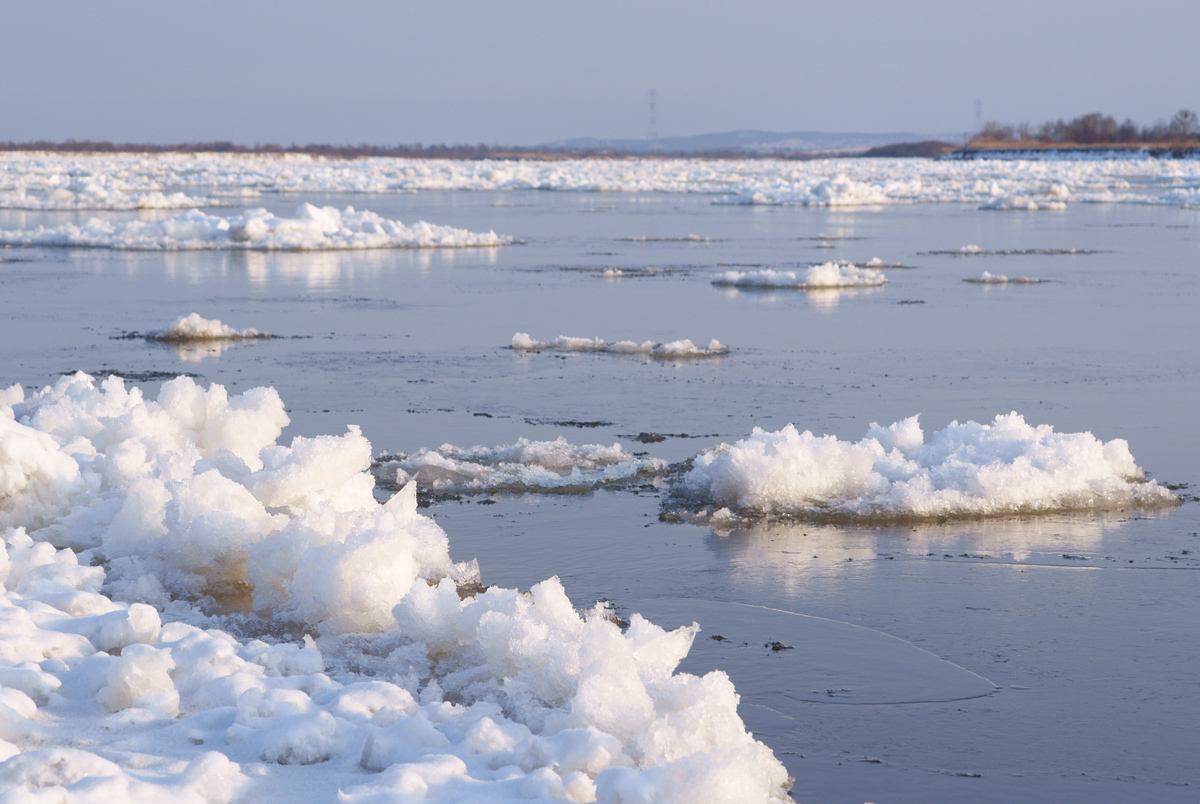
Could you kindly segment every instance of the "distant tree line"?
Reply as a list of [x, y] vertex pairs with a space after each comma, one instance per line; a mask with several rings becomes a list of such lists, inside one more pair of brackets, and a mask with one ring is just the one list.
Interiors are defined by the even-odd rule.
[[981, 139], [1000, 141], [1024, 141], [1046, 143], [1071, 143], [1087, 145], [1111, 143], [1169, 143], [1192, 142], [1200, 140], [1200, 118], [1194, 110], [1182, 109], [1169, 120], [1161, 119], [1152, 125], [1141, 127], [1129, 118], [1119, 124], [1113, 116], [1097, 113], [1086, 114], [1070, 120], [1047, 121], [1036, 128], [1030, 124], [1009, 125], [994, 121], [986, 123], [978, 136]]

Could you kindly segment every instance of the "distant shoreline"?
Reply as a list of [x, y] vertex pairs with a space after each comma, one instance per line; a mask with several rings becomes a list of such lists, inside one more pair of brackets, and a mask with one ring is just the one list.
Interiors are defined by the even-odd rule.
[[815, 151], [752, 151], [737, 149], [698, 151], [530, 148], [477, 145], [408, 145], [386, 146], [367, 145], [343, 146], [316, 144], [282, 146], [273, 144], [240, 145], [229, 142], [182, 143], [165, 145], [146, 143], [115, 143], [100, 141], [64, 141], [0, 142], [0, 153], [117, 154], [208, 154], [264, 156], [310, 156], [315, 158], [360, 159], [379, 157], [455, 160], [508, 160], [561, 161], [575, 159], [660, 159], [812, 161], [834, 158], [930, 158], [973, 159], [995, 157], [1013, 158], [1022, 153], [1042, 155], [1116, 152], [1145, 154], [1152, 157], [1178, 158], [1200, 156], [1200, 142], [1073, 143], [1030, 140], [995, 140], [975, 138], [963, 146], [936, 140], [897, 143], [869, 148]]

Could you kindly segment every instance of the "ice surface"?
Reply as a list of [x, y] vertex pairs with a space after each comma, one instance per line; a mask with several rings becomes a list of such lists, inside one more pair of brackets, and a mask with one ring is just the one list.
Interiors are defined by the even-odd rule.
[[530, 441], [523, 438], [510, 445], [492, 448], [482, 447], [462, 448], [447, 444], [435, 450], [425, 449], [411, 455], [392, 458], [382, 465], [385, 479], [393, 475], [400, 486], [413, 477], [419, 487], [447, 493], [476, 492], [574, 492], [589, 491], [601, 486], [657, 474], [667, 467], [664, 461], [652, 458], [639, 458], [628, 452], [618, 443], [608, 446], [594, 444], [572, 445], [561, 437], [553, 441]]
[[267, 338], [271, 336], [254, 329], [239, 330], [224, 324], [218, 320], [206, 319], [195, 312], [180, 318], [171, 325], [165, 328], [148, 332], [146, 337], [151, 340], [183, 344], [195, 342], [238, 340]]
[[229, 201], [191, 196], [182, 192], [164, 193], [156, 191], [148, 192], [124, 192], [94, 184], [90, 184], [73, 189], [61, 188], [45, 192], [29, 192], [22, 188], [6, 191], [0, 190], [0, 209], [35, 210], [148, 210], [185, 209], [228, 205]]
[[681, 359], [711, 357], [727, 354], [730, 348], [715, 339], [711, 340], [706, 347], [699, 347], [688, 339], [659, 343], [651, 341], [637, 342], [628, 340], [611, 342], [598, 338], [560, 336], [549, 342], [537, 341], [525, 333], [518, 332], [514, 334], [510, 344], [512, 349], [519, 352], [531, 352], [547, 350], [573, 352], [600, 352], [616, 354], [638, 354], [663, 359]]
[[[783, 802], [788, 781], [782, 764], [747, 732], [737, 712], [738, 696], [723, 672], [698, 677], [675, 671], [697, 633], [693, 625], [667, 632], [635, 614], [623, 630], [603, 604], [578, 612], [555, 577], [522, 591], [494, 587], [478, 593], [478, 567], [450, 562], [446, 533], [418, 511], [412, 483], [382, 505], [374, 498], [370, 445], [354, 426], [344, 435], [276, 441], [289, 419], [275, 390], [260, 387], [232, 397], [218, 384], [205, 389], [184, 376], [163, 384], [154, 401], [112, 376], [100, 383], [80, 372], [27, 397], [18, 385], [4, 391], [0, 408], [0, 715], [0, 785], [21, 800], [169, 802], [230, 802], [236, 800], [462, 800]], [[200, 612], [206, 598], [246, 594], [264, 622], [321, 634], [296, 643], [237, 638]], [[557, 469], [580, 460], [568, 445], [513, 445]], [[625, 457], [615, 446], [592, 453], [596, 466]]]
[[860, 268], [850, 264], [830, 262], [813, 266], [802, 272], [766, 269], [751, 271], [727, 271], [716, 276], [711, 282], [715, 285], [749, 288], [788, 288], [808, 290], [854, 287], [880, 286], [889, 282], [882, 272], [869, 268]]
[[869, 518], [913, 518], [1010, 515], [1054, 511], [1174, 506], [1180, 500], [1153, 480], [1147, 481], [1121, 438], [1103, 443], [1090, 433], [1057, 433], [1048, 425], [1031, 426], [1016, 412], [997, 416], [991, 424], [953, 422], [926, 440], [915, 416], [885, 427], [873, 423], [861, 442], [848, 442], [797, 430], [793, 424], [773, 433], [756, 428], [751, 437], [701, 453], [681, 482], [681, 491], [697, 502], [748, 516], [770, 515]]
[[1013, 277], [1009, 277], [1005, 275], [994, 275], [989, 272], [984, 271], [978, 278], [968, 278], [964, 279], [965, 282], [988, 285], [1003, 284], [1039, 284], [1045, 281], [1040, 279], [1027, 277], [1022, 275]]
[[297, 209], [294, 218], [280, 218], [264, 209], [250, 209], [235, 217], [215, 216], [193, 209], [176, 216], [157, 221], [134, 220], [115, 223], [94, 217], [82, 226], [72, 224], [28, 230], [0, 231], [0, 244], [34, 246], [80, 247], [144, 250], [247, 249], [260, 250], [331, 250], [397, 248], [450, 248], [495, 246], [513, 243], [512, 239], [492, 232], [480, 233], [420, 221], [410, 226], [372, 212], [302, 204]]
[[[1189, 159], [1151, 159], [1142, 154], [1122, 158], [1110, 152], [1086, 158], [1047, 158], [1043, 155], [969, 160], [829, 159], [812, 161], [652, 159], [494, 160], [325, 159], [301, 155], [133, 154], [106, 155], [15, 153], [0, 154], [0, 197], [33, 208], [90, 208], [123, 209], [180, 205], [179, 192], [199, 202], [250, 197], [265, 193], [392, 193], [425, 190], [569, 190], [580, 191], [705, 193], [730, 203], [841, 206], [952, 202], [1012, 208], [1030, 204], [1055, 206], [1068, 197], [1083, 202], [1196, 204], [1200, 165]], [[1006, 207], [1006, 199], [1025, 199]]]

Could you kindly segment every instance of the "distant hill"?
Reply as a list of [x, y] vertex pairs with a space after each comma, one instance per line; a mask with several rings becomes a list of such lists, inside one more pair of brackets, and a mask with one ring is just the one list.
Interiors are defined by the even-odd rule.
[[662, 137], [655, 140], [582, 138], [569, 139], [543, 144], [537, 147], [549, 150], [628, 153], [632, 154], [662, 152], [675, 154], [737, 152], [752, 154], [795, 153], [858, 153], [872, 148], [904, 142], [925, 141], [946, 136], [907, 132], [873, 133], [822, 132], [818, 131], [786, 132], [774, 132], [755, 130], [739, 130], [730, 132], [705, 134], [682, 137]]

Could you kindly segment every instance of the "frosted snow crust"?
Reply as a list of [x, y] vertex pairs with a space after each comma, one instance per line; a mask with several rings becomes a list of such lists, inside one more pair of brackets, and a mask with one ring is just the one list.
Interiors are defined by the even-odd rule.
[[651, 341], [638, 342], [626, 340], [611, 342], [598, 338], [560, 336], [549, 342], [537, 341], [525, 333], [514, 333], [510, 345], [512, 349], [519, 352], [532, 352], [548, 350], [570, 352], [601, 352], [615, 354], [638, 354], [663, 359], [681, 359], [711, 357], [727, 354], [730, 349], [713, 338], [706, 347], [699, 347], [688, 339], [659, 343]]
[[1016, 413], [997, 416], [991, 424], [954, 422], [926, 439], [915, 416], [885, 427], [873, 423], [864, 439], [856, 443], [799, 431], [793, 424], [772, 433], [756, 428], [748, 438], [701, 453], [681, 482], [683, 492], [702, 504], [727, 508], [744, 515], [783, 515], [873, 518], [912, 518], [1013, 515], [1060, 510], [1098, 510], [1137, 506], [1167, 506], [1179, 503], [1178, 498], [1152, 480], [1147, 481], [1121, 438], [1102, 443], [1092, 433], [1056, 433], [1050, 425], [1032, 426]]
[[512, 239], [493, 232], [481, 233], [420, 221], [410, 225], [384, 218], [373, 212], [302, 204], [297, 209], [294, 218], [280, 218], [264, 209], [250, 209], [235, 217], [215, 216], [193, 209], [176, 216], [157, 221], [136, 220], [116, 222], [93, 218], [83, 225], [69, 224], [25, 230], [0, 231], [0, 244], [9, 245], [105, 248], [128, 250], [191, 250], [214, 249], [271, 250], [334, 250], [400, 248], [450, 248], [495, 246], [513, 243]]
[[[0, 194], [24, 199], [48, 198], [60, 190], [78, 196], [91, 186], [113, 194], [110, 202], [99, 192], [90, 192], [93, 207], [131, 209], [128, 199], [140, 194], [181, 192], [198, 199], [223, 200], [269, 193], [389, 193], [428, 190], [562, 190], [608, 192], [661, 192], [714, 194], [729, 203], [840, 206], [946, 202], [1004, 205], [1003, 199], [1040, 196], [1050, 205], [1063, 202], [1197, 204], [1200, 187], [1200, 159], [1155, 159], [1142, 154], [1059, 155], [962, 160], [830, 159], [809, 161], [660, 159], [491, 160], [327, 159], [300, 155], [138, 154], [91, 155], [0, 152]], [[1061, 187], [1069, 195], [1053, 198]]]
[[811, 267], [802, 272], [765, 269], [750, 271], [728, 271], [717, 275], [712, 281], [713, 285], [749, 288], [786, 288], [808, 290], [855, 287], [871, 287], [884, 285], [889, 281], [881, 271], [870, 268], [861, 268], [850, 264], [829, 262]]
[[594, 444], [572, 445], [561, 437], [553, 441], [530, 441], [522, 438], [512, 445], [490, 448], [481, 446], [462, 448], [446, 444], [435, 450], [426, 449], [388, 461], [383, 466], [384, 474], [396, 472], [396, 482], [402, 484], [415, 477], [418, 487], [449, 493], [476, 492], [586, 492], [602, 486], [653, 475], [665, 469], [667, 464], [660, 459], [635, 457], [618, 443], [608, 446]]
[[[622, 631], [603, 604], [579, 613], [555, 577], [524, 591], [496, 588], [479, 591], [475, 564], [453, 564], [442, 528], [418, 512], [412, 483], [382, 505], [373, 495], [370, 443], [358, 432], [276, 443], [288, 419], [276, 391], [262, 387], [231, 397], [219, 384], [203, 388], [184, 376], [163, 384], [154, 401], [112, 376], [100, 383], [79, 372], [27, 398], [19, 385], [0, 391], [0, 783], [10, 800], [180, 802], [251, 800], [430, 801], [784, 802], [785, 768], [746, 731], [736, 711], [738, 696], [723, 672], [698, 677], [674, 672], [696, 636], [696, 625], [667, 632], [636, 615]], [[194, 601], [202, 595], [237, 599], [282, 628], [292, 621], [321, 638], [272, 644], [207, 626], [227, 620], [203, 616]]]
[[171, 343], [185, 343], [270, 338], [268, 334], [252, 329], [239, 330], [214, 319], [205, 319], [197, 313], [192, 313], [178, 319], [168, 327], [148, 332], [146, 336], [148, 339]]

